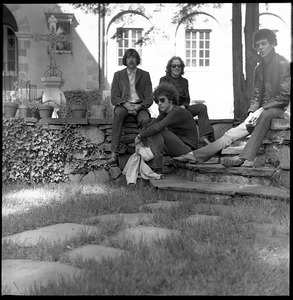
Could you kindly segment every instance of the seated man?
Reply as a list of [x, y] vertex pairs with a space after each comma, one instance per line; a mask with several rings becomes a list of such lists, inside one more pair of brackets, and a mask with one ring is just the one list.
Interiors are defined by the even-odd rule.
[[167, 82], [173, 84], [177, 90], [179, 94], [179, 106], [180, 106], [186, 109], [191, 113], [193, 117], [198, 116], [199, 136], [199, 141], [204, 144], [208, 144], [215, 140], [214, 131], [209, 119], [206, 105], [201, 103], [190, 105], [189, 84], [187, 79], [183, 77], [185, 65], [182, 59], [177, 56], [173, 56], [168, 62], [166, 68], [166, 76], [160, 78], [160, 82]]
[[127, 67], [122, 70], [115, 72], [111, 88], [111, 102], [114, 107], [114, 114], [112, 131], [111, 152], [111, 158], [107, 161], [108, 165], [117, 165], [119, 154], [119, 148], [122, 132], [122, 127], [125, 120], [128, 116], [133, 116], [136, 120], [140, 128], [141, 128], [151, 120], [151, 117], [148, 108], [153, 104], [152, 93], [152, 85], [149, 73], [136, 67], [140, 64], [140, 57], [138, 52], [134, 49], [128, 49], [123, 56], [122, 63]]
[[140, 132], [135, 139], [136, 144], [141, 141], [143, 142], [145, 146], [149, 146], [154, 154], [154, 158], [147, 163], [156, 173], [162, 173], [161, 169], [163, 165], [163, 154], [165, 153], [172, 157], [181, 155], [197, 148], [197, 130], [196, 125], [192, 116], [187, 110], [178, 105], [179, 95], [176, 89], [172, 84], [163, 81], [155, 90], [153, 95], [155, 103], [158, 103], [160, 115], [143, 129]]
[[254, 81], [254, 91], [248, 112], [248, 116], [243, 123], [236, 127], [229, 130], [220, 138], [214, 142], [202, 148], [173, 159], [175, 160], [197, 162], [204, 162], [221, 150], [225, 148], [235, 141], [246, 136], [251, 135], [241, 154], [234, 157], [225, 157], [221, 158], [221, 163], [226, 166], [243, 166], [252, 167], [257, 153], [270, 127], [272, 118], [283, 118], [285, 109], [289, 106], [290, 100], [290, 84], [291, 80], [290, 73], [290, 64], [288, 60], [275, 52], [275, 48], [277, 41], [275, 33], [268, 29], [260, 29], [253, 33], [253, 46], [258, 51], [261, 61], [255, 68]]

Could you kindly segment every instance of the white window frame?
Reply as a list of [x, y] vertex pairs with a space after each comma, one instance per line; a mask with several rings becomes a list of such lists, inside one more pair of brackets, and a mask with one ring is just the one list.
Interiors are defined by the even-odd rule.
[[117, 63], [118, 67], [119, 67], [123, 66], [122, 62], [125, 51], [130, 48], [136, 49], [140, 56], [141, 62], [142, 65], [142, 48], [141, 44], [136, 44], [138, 40], [142, 37], [143, 33], [143, 29], [141, 28], [125, 28], [121, 27], [116, 29], [117, 50]]
[[201, 69], [203, 70], [211, 68], [211, 34], [212, 30], [208, 29], [185, 29], [185, 60], [186, 68], [193, 69]]
[[[2, 36], [3, 45], [2, 78], [2, 101], [9, 99], [7, 92], [13, 91], [15, 89], [14, 82], [18, 80], [18, 40], [14, 30], [11, 26], [7, 25], [3, 25], [3, 38]], [[8, 40], [9, 36], [14, 40], [14, 46], [9, 49], [9, 45]], [[13, 32], [9, 35], [10, 30]]]

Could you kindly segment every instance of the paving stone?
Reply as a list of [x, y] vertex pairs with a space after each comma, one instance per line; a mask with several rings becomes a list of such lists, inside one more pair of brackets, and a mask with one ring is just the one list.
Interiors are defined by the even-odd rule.
[[154, 210], [162, 208], [170, 208], [174, 206], [178, 206], [181, 202], [173, 201], [159, 201], [155, 203], [144, 204], [146, 205], [141, 206], [141, 208], [146, 207], [150, 208], [150, 209]]
[[19, 243], [23, 246], [29, 246], [34, 245], [43, 240], [49, 240], [52, 242], [59, 242], [65, 239], [68, 239], [84, 231], [88, 233], [96, 232], [100, 232], [99, 228], [95, 226], [82, 225], [73, 223], [65, 223], [61, 224], [52, 225], [36, 229], [27, 231], [9, 236], [2, 238], [2, 240], [10, 241]]
[[2, 294], [13, 295], [23, 295], [28, 294], [29, 288], [31, 286], [35, 283], [38, 286], [44, 285], [51, 281], [56, 281], [61, 275], [66, 277], [80, 274], [81, 269], [68, 265], [62, 264], [58, 262], [40, 261], [22, 260], [6, 259], [2, 261]]
[[79, 247], [75, 249], [68, 251], [61, 255], [60, 260], [60, 262], [66, 262], [69, 260], [71, 261], [77, 259], [82, 259], [83, 261], [89, 259], [93, 259], [97, 261], [101, 261], [103, 258], [107, 258], [116, 257], [126, 252], [124, 250], [111, 247], [107, 247], [100, 245], [84, 245], [86, 246]]
[[158, 239], [162, 239], [171, 235], [172, 234], [178, 234], [178, 231], [174, 230], [170, 230], [165, 228], [154, 227], [148, 226], [138, 226], [134, 228], [129, 228], [122, 231], [117, 234], [117, 238], [120, 239], [129, 240], [133, 242], [138, 243], [142, 242], [148, 244], [149, 244]]
[[152, 220], [153, 216], [151, 213], [123, 213], [119, 214], [108, 214], [97, 216], [96, 216], [86, 219], [87, 222], [94, 222], [98, 220], [99, 221], [108, 221], [120, 219], [120, 218], [123, 219], [123, 222], [129, 225], [133, 226], [137, 225], [141, 222], [147, 222]]
[[217, 216], [205, 215], [201, 215], [197, 214], [196, 215], [192, 215], [184, 219], [185, 221], [193, 223], [205, 221], [216, 221], [220, 218]]

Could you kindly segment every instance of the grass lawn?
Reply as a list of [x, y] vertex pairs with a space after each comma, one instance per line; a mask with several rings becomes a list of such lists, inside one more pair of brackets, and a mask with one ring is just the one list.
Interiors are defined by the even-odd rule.
[[[269, 254], [270, 247], [259, 250], [255, 248], [257, 226], [270, 225], [270, 237], [289, 236], [289, 204], [275, 200], [241, 198], [234, 201], [234, 213], [225, 213], [210, 206], [199, 206], [200, 200], [195, 197], [158, 192], [147, 186], [143, 188], [114, 186], [109, 184], [97, 185], [65, 184], [30, 186], [2, 186], [2, 237], [45, 226], [67, 222], [100, 226], [101, 230], [96, 234], [85, 233], [62, 243], [43, 242], [31, 247], [23, 247], [13, 242], [2, 242], [2, 259], [22, 259], [59, 261], [61, 254], [68, 250], [87, 244], [99, 244], [127, 250], [122, 256], [97, 262], [93, 260], [77, 260], [66, 262], [84, 269], [83, 274], [71, 280], [64, 279], [40, 288], [35, 287], [30, 290], [31, 295], [289, 295], [289, 261], [280, 259], [276, 265], [266, 258], [264, 251]], [[151, 220], [144, 221], [143, 225], [174, 229], [180, 233], [150, 244], [136, 243], [114, 239], [115, 234], [129, 226], [119, 218], [109, 221], [103, 221], [96, 224], [89, 221], [94, 216], [107, 214], [124, 213], [151, 212], [144, 204], [160, 201], [180, 201], [178, 206], [156, 210]], [[215, 221], [205, 221], [197, 223], [188, 222], [183, 219], [194, 214], [217, 215], [219, 219]]]

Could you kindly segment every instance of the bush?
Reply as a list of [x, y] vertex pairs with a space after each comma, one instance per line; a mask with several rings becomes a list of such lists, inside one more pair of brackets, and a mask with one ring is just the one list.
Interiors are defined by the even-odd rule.
[[70, 108], [73, 105], [77, 104], [81, 104], [88, 108], [93, 104], [103, 104], [102, 101], [102, 92], [99, 90], [82, 90], [78, 89], [76, 90], [69, 90], [64, 92], [64, 95], [66, 99], [67, 104]]
[[[39, 124], [32, 126], [25, 123], [23, 119], [7, 119], [3, 121], [2, 144], [2, 181], [4, 184], [13, 183], [40, 183], [63, 182], [68, 181], [68, 175], [64, 172], [66, 163], [75, 164], [75, 167], [83, 168], [88, 171], [95, 166], [95, 162], [90, 157], [100, 157], [103, 152], [102, 146], [94, 144], [77, 131], [77, 125], [67, 125], [63, 126], [59, 129], [48, 129]], [[74, 156], [74, 154], [86, 150], [87, 158], [79, 162]]]

